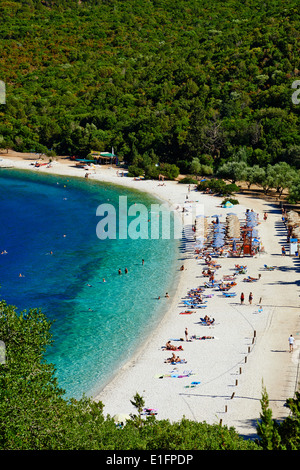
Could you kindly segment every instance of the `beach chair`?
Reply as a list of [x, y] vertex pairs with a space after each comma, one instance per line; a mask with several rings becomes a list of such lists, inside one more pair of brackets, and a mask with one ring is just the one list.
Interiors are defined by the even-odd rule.
[[270, 271], [272, 271], [277, 268], [274, 266], [267, 266], [265, 263], [264, 268]]
[[223, 296], [228, 297], [232, 297], [236, 296], [236, 293], [232, 292], [223, 292], [223, 294], [222, 292]]
[[143, 413], [142, 414], [150, 416], [151, 415], [157, 415], [158, 411], [157, 409], [148, 408], [144, 408], [143, 411]]
[[247, 266], [245, 265], [235, 265], [235, 268], [236, 270], [247, 269]]
[[245, 277], [243, 281], [246, 282], [255, 282], [259, 280], [259, 278], [253, 278], [249, 276], [246, 278]]

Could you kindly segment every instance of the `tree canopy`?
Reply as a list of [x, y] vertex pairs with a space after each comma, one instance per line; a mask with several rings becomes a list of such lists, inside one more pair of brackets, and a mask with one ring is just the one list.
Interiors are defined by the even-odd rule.
[[172, 164], [184, 161], [189, 164], [195, 159], [216, 169], [243, 150], [245, 163], [262, 167], [283, 161], [299, 169], [299, 105], [292, 102], [292, 85], [299, 75], [299, 10], [297, 0], [268, 0], [262, 4], [259, 0], [244, 1], [172, 0], [121, 0], [51, 1], [24, 0], [1, 2], [0, 10], [2, 21], [1, 33], [0, 78], [6, 85], [6, 104], [0, 104], [0, 139], [2, 147], [11, 147], [19, 151], [53, 152], [59, 155], [86, 156], [91, 150], [106, 151], [113, 147], [118, 156], [131, 164], [134, 158], [152, 154], [151, 160]]

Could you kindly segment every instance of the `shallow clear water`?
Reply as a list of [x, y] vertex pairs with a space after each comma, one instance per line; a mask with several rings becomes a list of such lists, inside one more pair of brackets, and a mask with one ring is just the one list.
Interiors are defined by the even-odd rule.
[[[0, 297], [20, 310], [38, 307], [54, 322], [52, 329], [54, 345], [48, 352], [46, 360], [55, 364], [59, 385], [66, 390], [66, 395], [80, 398], [83, 393], [89, 396], [100, 390], [121, 365], [125, 363], [161, 318], [166, 308], [165, 292], [172, 292], [176, 286], [180, 254], [178, 240], [125, 239], [101, 240], [96, 236], [96, 227], [100, 219], [96, 215], [97, 206], [104, 203], [112, 204], [118, 210], [119, 195], [127, 196], [128, 204], [141, 203], [146, 205], [150, 215], [151, 203], [158, 203], [148, 195], [114, 186], [80, 179], [13, 170], [0, 170], [0, 253], [5, 249], [7, 254], [0, 255]], [[129, 274], [123, 273], [126, 267]], [[117, 274], [120, 267], [122, 275]]]

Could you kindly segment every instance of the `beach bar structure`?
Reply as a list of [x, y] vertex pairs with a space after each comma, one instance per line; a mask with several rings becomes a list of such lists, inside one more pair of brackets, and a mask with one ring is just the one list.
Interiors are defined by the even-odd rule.
[[246, 210], [246, 224], [241, 227], [242, 243], [241, 251], [242, 251], [244, 256], [246, 255], [253, 256], [257, 252], [259, 248], [259, 244], [258, 233], [256, 227], [258, 224], [258, 218], [257, 214], [252, 211]]
[[243, 255], [252, 255], [252, 234], [253, 228], [251, 227], [243, 227], [241, 228], [242, 236], [242, 247]]
[[91, 154], [90, 154], [96, 164], [116, 164], [118, 163], [118, 159], [116, 155], [114, 153], [108, 152], [102, 152], [92, 151]]
[[298, 213], [298, 212], [290, 210], [287, 214], [285, 221], [287, 228], [288, 232], [289, 250], [290, 255], [295, 256], [293, 255], [299, 256], [300, 240], [300, 217]]

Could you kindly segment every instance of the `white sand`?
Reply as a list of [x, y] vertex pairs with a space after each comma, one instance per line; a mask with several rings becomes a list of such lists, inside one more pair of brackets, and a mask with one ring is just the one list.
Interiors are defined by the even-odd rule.
[[[184, 416], [189, 419], [215, 424], [222, 420], [223, 425], [233, 426], [241, 435], [254, 436], [261, 409], [262, 382], [267, 390], [274, 419], [286, 418], [288, 410], [284, 405], [287, 398], [292, 397], [297, 386], [300, 342], [299, 301], [299, 258], [281, 255], [281, 244], [287, 240], [279, 208], [263, 200], [238, 195], [239, 205], [231, 209], [219, 208], [221, 199], [192, 191], [189, 198], [203, 203], [206, 217], [219, 213], [223, 222], [228, 212], [234, 212], [243, 220], [246, 208], [252, 209], [259, 214], [261, 223], [257, 228], [266, 252], [251, 258], [219, 258], [222, 268], [216, 271], [216, 281], [224, 275], [233, 273], [234, 264], [246, 264], [248, 268], [247, 275], [257, 277], [261, 273], [261, 279], [254, 283], [243, 282], [245, 275], [239, 275], [237, 285], [232, 290], [238, 294], [233, 298], [224, 298], [217, 290], [206, 289], [215, 296], [208, 299], [207, 308], [198, 310], [190, 315], [179, 315], [183, 310], [181, 301], [190, 289], [203, 285], [206, 279], [202, 276], [203, 260], [198, 260], [186, 251], [185, 270], [180, 275], [180, 280], [175, 298], [160, 300], [170, 305], [158, 328], [149, 337], [145, 337], [145, 343], [131, 360], [118, 373], [115, 377], [95, 398], [105, 405], [104, 412], [111, 415], [118, 413], [134, 414], [135, 410], [130, 401], [137, 392], [144, 397], [146, 406], [158, 410], [157, 418], [178, 421]], [[96, 172], [90, 174], [90, 178], [138, 189], [149, 193], [174, 205], [186, 203], [187, 186], [167, 181], [161, 187], [157, 181], [135, 181], [131, 178], [117, 176], [116, 169], [101, 166], [96, 168]], [[0, 167], [9, 161], [17, 168], [73, 176], [84, 176], [85, 170], [76, 168], [69, 160], [61, 160], [50, 168], [34, 169], [30, 155], [11, 153], [1, 155]], [[163, 362], [171, 353], [161, 349], [167, 340], [183, 338], [186, 326], [190, 335], [211, 336], [216, 338], [186, 342], [172, 341], [183, 346], [184, 351], [176, 353], [188, 363], [173, 366]], [[199, 318], [206, 314], [215, 318], [215, 325], [211, 327], [199, 325]], [[172, 371], [183, 373], [190, 370], [195, 374], [188, 377], [156, 377]], [[293, 354], [289, 353], [288, 338], [291, 332], [296, 340]], [[266, 271], [263, 264], [277, 266], [275, 271]], [[245, 304], [241, 306], [239, 300], [242, 290], [245, 295]], [[250, 290], [253, 294], [253, 304], [249, 306], [248, 297]], [[185, 388], [194, 381], [202, 382], [192, 388]], [[259, 298], [264, 311], [258, 313]], [[268, 214], [267, 222], [262, 220], [265, 210]]]

